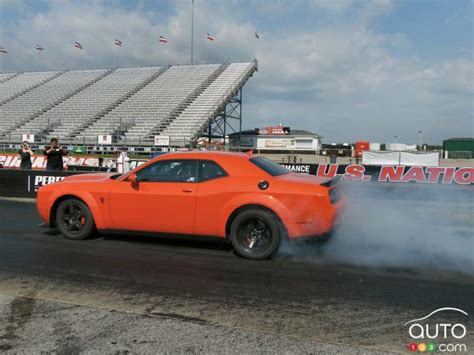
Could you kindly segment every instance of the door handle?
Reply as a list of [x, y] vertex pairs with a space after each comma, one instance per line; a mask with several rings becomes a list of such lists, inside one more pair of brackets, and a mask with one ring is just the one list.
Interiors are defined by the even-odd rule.
[[189, 193], [193, 192], [193, 190], [191, 189], [183, 189], [182, 192]]

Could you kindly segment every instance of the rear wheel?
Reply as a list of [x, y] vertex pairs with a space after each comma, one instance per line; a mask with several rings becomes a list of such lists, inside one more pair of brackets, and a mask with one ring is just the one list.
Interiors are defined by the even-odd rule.
[[268, 258], [274, 254], [278, 249], [280, 245], [282, 232], [280, 223], [276, 216], [270, 212], [259, 209], [251, 209], [241, 212], [233, 221], [230, 230], [230, 240], [237, 254], [245, 258], [257, 260]]
[[57, 208], [56, 217], [56, 224], [59, 230], [65, 238], [76, 240], [82, 240], [89, 237], [94, 228], [95, 225], [92, 214], [87, 205], [78, 199], [71, 198], [61, 202]]

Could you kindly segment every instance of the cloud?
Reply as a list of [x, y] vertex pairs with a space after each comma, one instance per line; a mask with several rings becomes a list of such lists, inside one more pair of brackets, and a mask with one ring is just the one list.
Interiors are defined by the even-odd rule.
[[[411, 39], [402, 33], [384, 33], [373, 30], [373, 24], [394, 11], [394, 4], [387, 0], [372, 0], [361, 3], [348, 0], [297, 0], [297, 6], [289, 7], [288, 2], [232, 1], [203, 0], [195, 3], [195, 62], [235, 62], [259, 59], [259, 70], [244, 88], [244, 127], [250, 128], [282, 122], [293, 127], [313, 130], [333, 141], [354, 141], [358, 139], [387, 142], [395, 135], [408, 143], [417, 142], [417, 130], [422, 129], [428, 142], [439, 143], [442, 139], [472, 132], [473, 63], [469, 57], [440, 62], [419, 59]], [[190, 7], [188, 1], [170, 2], [170, 9], [144, 2], [136, 8], [123, 8], [100, 1], [48, 1], [48, 6], [42, 11], [25, 11], [23, 16], [10, 20], [0, 30], [1, 45], [9, 49], [9, 55], [0, 57], [0, 70], [9, 71], [152, 65], [174, 63], [190, 63]], [[168, 45], [160, 45], [157, 38], [161, 34], [169, 39]], [[81, 52], [73, 47], [73, 41], [81, 42], [84, 48]], [[215, 36], [215, 42], [208, 42], [204, 35], [208, 32]], [[113, 43], [115, 37], [123, 41], [123, 47], [117, 48]], [[37, 42], [46, 49], [40, 53], [33, 49]], [[255, 29], [260, 31], [261, 40], [254, 38]]]

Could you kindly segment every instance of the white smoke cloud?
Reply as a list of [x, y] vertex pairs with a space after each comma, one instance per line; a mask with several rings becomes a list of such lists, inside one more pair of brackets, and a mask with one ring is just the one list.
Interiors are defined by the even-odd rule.
[[390, 188], [383, 188], [375, 184], [367, 185], [359, 183], [346, 187], [348, 202], [345, 210], [341, 217], [341, 224], [332, 237], [325, 245], [292, 243], [285, 245], [281, 253], [294, 258], [319, 263], [338, 263], [347, 265], [402, 269], [435, 274], [439, 271], [453, 271], [470, 275], [474, 275], [474, 240], [471, 235], [474, 225], [474, 212], [472, 208], [473, 191], [460, 186], [426, 186], [413, 188], [409, 186], [392, 184]]

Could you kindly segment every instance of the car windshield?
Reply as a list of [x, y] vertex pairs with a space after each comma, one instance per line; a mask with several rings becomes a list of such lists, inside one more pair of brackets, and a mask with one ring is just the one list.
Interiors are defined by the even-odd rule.
[[251, 162], [269, 174], [273, 176], [277, 176], [282, 175], [289, 173], [289, 170], [278, 164], [264, 157], [255, 157], [250, 159]]

